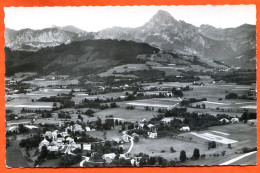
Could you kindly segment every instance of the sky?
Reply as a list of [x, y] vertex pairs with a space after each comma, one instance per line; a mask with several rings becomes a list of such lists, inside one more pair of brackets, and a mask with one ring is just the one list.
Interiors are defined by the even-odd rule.
[[87, 7], [4, 7], [5, 17], [4, 21], [6, 27], [17, 30], [26, 28], [37, 29], [41, 29], [50, 27], [54, 25], [59, 26], [63, 26], [72, 25], [89, 32], [96, 32], [106, 28], [109, 28], [114, 26], [129, 27], [137, 27], [142, 25], [151, 19], [153, 15], [157, 13], [158, 10], [164, 10], [170, 13], [175, 19], [184, 21], [199, 27], [202, 24], [208, 24], [218, 28], [225, 28], [236, 27], [246, 23], [256, 25], [256, 9], [255, 5], [223, 5], [217, 6], [205, 5], [203, 6], [123, 6], [117, 6], [95, 7], [91, 6]]

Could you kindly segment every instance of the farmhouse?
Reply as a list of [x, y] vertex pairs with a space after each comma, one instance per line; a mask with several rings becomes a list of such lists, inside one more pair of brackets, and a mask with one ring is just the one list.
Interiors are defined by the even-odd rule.
[[59, 150], [58, 146], [54, 145], [53, 146], [49, 145], [47, 148], [47, 150], [52, 151], [58, 151]]
[[231, 120], [231, 124], [232, 123], [234, 124], [239, 123], [239, 119], [237, 118], [232, 118]]
[[189, 126], [185, 126], [180, 129], [182, 131], [190, 131], [190, 127]]
[[252, 120], [248, 120], [247, 123], [250, 125], [257, 125], [257, 120], [255, 119], [250, 119]]
[[129, 142], [129, 136], [125, 134], [121, 137], [124, 142]]
[[91, 129], [91, 128], [87, 126], [85, 129], [87, 130], [85, 131], [95, 131], [95, 129]]
[[149, 124], [148, 126], [150, 129], [154, 127], [154, 125], [153, 124]]
[[172, 118], [163, 118], [161, 121], [167, 124], [169, 123], [174, 119]]
[[148, 132], [148, 137], [153, 139], [157, 138], [157, 133], [155, 132]]
[[44, 146], [48, 147], [49, 145], [49, 141], [48, 141], [44, 138], [39, 145], [38, 149], [39, 149], [40, 152], [42, 148]]
[[83, 150], [89, 150], [87, 151], [91, 150], [91, 144], [83, 144]]
[[231, 122], [227, 119], [225, 118], [221, 118], [223, 119], [219, 120], [222, 124]]
[[114, 153], [108, 153], [110, 154], [105, 154], [101, 157], [107, 162], [105, 163], [111, 163], [114, 159], [116, 156], [116, 154]]

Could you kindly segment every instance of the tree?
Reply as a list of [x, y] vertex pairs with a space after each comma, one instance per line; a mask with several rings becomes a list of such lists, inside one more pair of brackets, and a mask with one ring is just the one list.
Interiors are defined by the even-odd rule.
[[115, 122], [116, 127], [119, 123], [117, 119], [116, 118]]
[[110, 105], [110, 108], [116, 108], [117, 106], [118, 105], [114, 102], [113, 101]]
[[180, 160], [181, 162], [185, 162], [187, 158], [186, 157], [186, 153], [183, 149], [180, 153]]
[[173, 147], [170, 147], [170, 151], [173, 153], [177, 152], [176, 151], [176, 149], [175, 151]]
[[212, 148], [216, 148], [216, 142], [214, 141], [212, 141], [208, 143], [208, 147], [209, 149]]
[[134, 140], [133, 138], [134, 142], [139, 142], [139, 136], [135, 135], [137, 136], [134, 136]]
[[194, 158], [196, 160], [200, 158], [200, 153], [199, 149], [195, 148], [193, 152], [193, 154], [192, 158]]

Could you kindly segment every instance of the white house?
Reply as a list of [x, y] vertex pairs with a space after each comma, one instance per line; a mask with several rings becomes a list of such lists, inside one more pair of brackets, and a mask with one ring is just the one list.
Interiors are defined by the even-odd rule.
[[255, 119], [251, 119], [247, 121], [248, 124], [253, 126], [254, 125], [258, 124], [257, 123], [257, 120]]
[[81, 125], [77, 124], [76, 123], [73, 127], [73, 132], [80, 132], [84, 131]]
[[230, 122], [228, 119], [224, 118], [220, 119], [222, 120], [218, 120], [222, 123], [225, 123], [223, 122], [228, 123]]
[[147, 122], [146, 118], [142, 118], [141, 120], [140, 118], [140, 122], [145, 123], [143, 122]]
[[231, 120], [231, 124], [232, 123], [234, 124], [239, 123], [239, 119], [237, 118], [232, 118]]
[[180, 129], [182, 131], [190, 131], [190, 127], [189, 126], [185, 126]]
[[71, 150], [73, 151], [78, 148], [79, 149], [81, 149], [81, 144], [79, 144], [73, 143], [71, 146]]
[[70, 143], [73, 143], [74, 141], [74, 139], [70, 137], [67, 137], [66, 140], [67, 141]]
[[87, 130], [85, 131], [95, 131], [95, 129], [91, 129], [91, 128], [87, 126], [85, 129]]
[[125, 142], [129, 142], [129, 136], [125, 134], [122, 136], [122, 140]]
[[39, 145], [38, 149], [39, 149], [40, 152], [42, 148], [44, 146], [48, 147], [46, 146], [49, 146], [49, 141], [48, 141], [44, 138]]
[[59, 149], [59, 147], [55, 145], [53, 146], [49, 146], [48, 145], [47, 150], [52, 151], [58, 151]]
[[148, 137], [150, 138], [154, 138], [152, 139], [157, 138], [157, 133], [155, 132], [148, 132]]
[[83, 144], [83, 150], [91, 150], [91, 144]]
[[63, 132], [60, 134], [64, 137], [68, 136], [68, 132], [66, 131], [64, 132]]
[[50, 139], [52, 138], [52, 132], [50, 131], [46, 131], [44, 135], [42, 136], [47, 137]]
[[126, 159], [126, 158], [125, 154], [120, 154], [119, 159], [122, 158]]
[[172, 118], [163, 118], [161, 121], [165, 123], [169, 123], [174, 119]]
[[107, 163], [111, 163], [113, 159], [114, 160], [116, 156], [116, 154], [114, 153], [108, 153], [110, 154], [105, 154], [101, 157], [105, 160], [106, 160]]

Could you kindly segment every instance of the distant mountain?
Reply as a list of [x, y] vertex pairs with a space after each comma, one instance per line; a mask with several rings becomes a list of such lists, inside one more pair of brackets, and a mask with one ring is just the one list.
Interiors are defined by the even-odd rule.
[[[172, 17], [170, 13], [161, 10], [151, 18], [152, 19], [143, 25], [143, 26], [135, 28], [130, 28], [114, 27], [103, 30], [97, 33], [94, 39], [106, 39], [131, 40], [138, 42], [144, 42], [157, 47], [165, 49], [172, 50], [182, 53], [193, 54], [198, 56], [212, 58], [226, 63], [230, 65], [255, 68], [256, 62], [256, 29], [255, 25], [243, 25], [236, 28], [219, 29], [209, 25], [201, 25], [200, 28], [182, 21], [178, 21]], [[245, 60], [249, 64], [244, 64]]]
[[67, 25], [69, 26], [60, 27], [61, 30], [62, 28], [62, 30], [76, 33], [80, 33], [87, 32], [83, 30], [71, 25]]
[[48, 74], [52, 72], [57, 72], [63, 74], [93, 74], [105, 71], [112, 67], [129, 63], [135, 63], [139, 60], [136, 59], [137, 55], [142, 54], [149, 54], [158, 53], [159, 49], [152, 47], [148, 44], [144, 43], [137, 43], [132, 41], [104, 40], [86, 40], [84, 41], [77, 41], [70, 44], [40, 49], [39, 51], [30, 51], [12, 50], [6, 47], [5, 49], [6, 59], [5, 63], [6, 67], [6, 76], [11, 75], [17, 72], [35, 72], [44, 73]]
[[68, 26], [64, 27], [56, 27], [48, 28], [40, 30], [24, 29], [18, 31], [7, 28], [6, 27], [5, 33], [5, 37], [6, 47], [8, 47], [14, 50], [29, 50], [33, 51], [41, 49], [41, 48], [58, 46], [59, 45], [64, 44], [68, 44], [72, 42], [77, 41], [89, 39], [94, 39], [94, 37], [93, 33], [88, 33], [75, 27], [71, 26]]
[[208, 25], [202, 25], [198, 27], [188, 23], [174, 19], [171, 14], [165, 11], [159, 10], [149, 21], [142, 26], [135, 28], [114, 27], [102, 30], [96, 33], [89, 33], [77, 28], [73, 26], [57, 27], [48, 28], [41, 30], [24, 29], [19, 31], [12, 30], [7, 28], [5, 32], [6, 46], [14, 50], [38, 50], [45, 47], [53, 47], [63, 44], [67, 44], [81, 40], [104, 39], [129, 40], [137, 42], [147, 43], [152, 46], [173, 51], [179, 53], [201, 57], [209, 58], [231, 65], [237, 66], [243, 68], [256, 68], [256, 26], [245, 24], [235, 28], [228, 28], [224, 29], [218, 28]]

